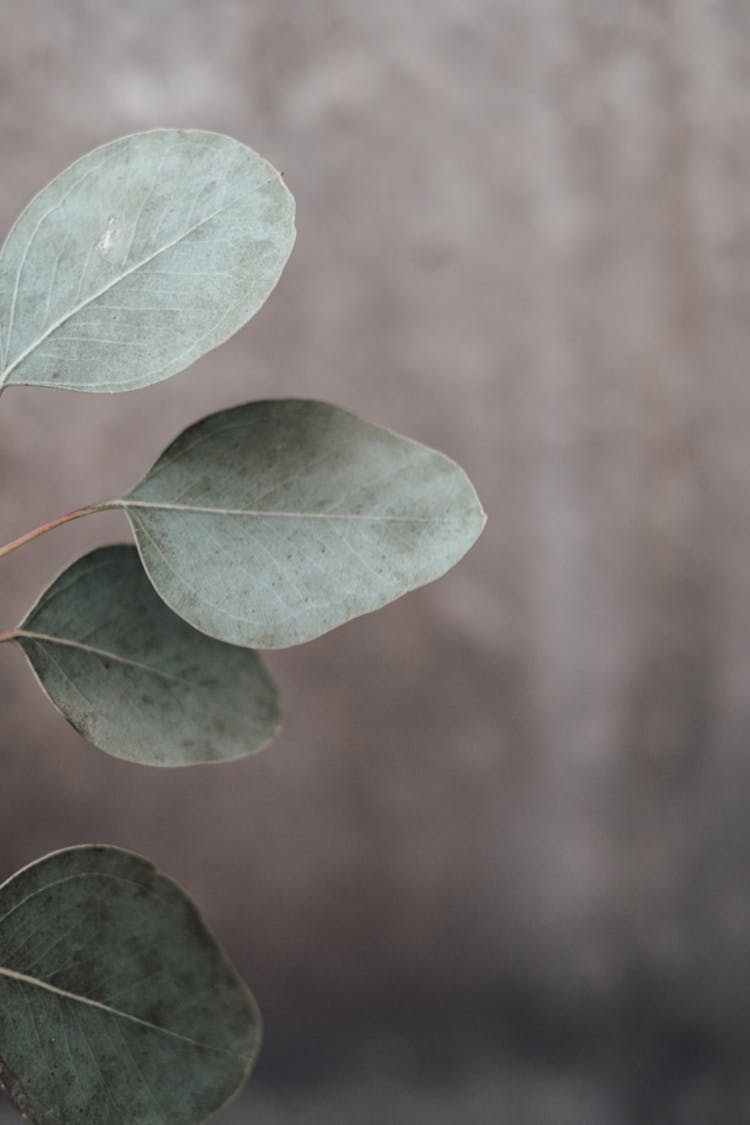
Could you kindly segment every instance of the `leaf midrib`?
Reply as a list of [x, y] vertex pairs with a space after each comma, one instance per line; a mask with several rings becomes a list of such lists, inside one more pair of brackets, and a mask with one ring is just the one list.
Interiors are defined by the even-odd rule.
[[113, 502], [110, 506], [126, 510], [130, 508], [158, 510], [227, 516], [333, 520], [351, 521], [424, 523], [449, 522], [473, 517], [475, 513], [468, 510], [460, 515], [437, 514], [428, 516], [329, 512], [320, 512], [241, 508], [230, 508], [207, 505], [189, 504], [181, 504], [163, 501], [144, 501], [126, 497], [119, 501]]
[[199, 685], [187, 678], [170, 673], [149, 664], [125, 657], [114, 652], [89, 645], [83, 642], [20, 628], [14, 631], [14, 639], [20, 640], [26, 639], [42, 643], [54, 644], [74, 649], [91, 654], [103, 659], [108, 659], [162, 678], [194, 688]]
[[38, 978], [1, 966], [0, 975], [19, 983], [38, 988], [51, 993], [62, 999], [69, 1000], [105, 1012], [109, 1015], [134, 1023], [202, 1049], [238, 1059], [244, 1063], [246, 1060], [244, 1056], [232, 1051], [196, 1040], [168, 1028], [163, 1027], [101, 1002], [60, 988]]
[[218, 209], [165, 245], [160, 247], [151, 254], [134, 264], [52, 323], [43, 333], [18, 355], [0, 375], [0, 389], [4, 386], [15, 369], [47, 339], [64, 324], [88, 306], [114, 288], [132, 274], [145, 267], [162, 254], [173, 248], [203, 226], [234, 205], [234, 200]]

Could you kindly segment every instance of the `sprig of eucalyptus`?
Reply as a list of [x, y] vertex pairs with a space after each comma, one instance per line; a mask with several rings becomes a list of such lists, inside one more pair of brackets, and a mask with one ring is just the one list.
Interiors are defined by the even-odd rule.
[[[19, 644], [48, 697], [85, 738], [104, 751], [141, 764], [173, 766], [230, 760], [263, 748], [280, 728], [277, 691], [255, 650], [303, 643], [444, 574], [479, 536], [485, 518], [473, 488], [457, 464], [433, 450], [323, 402], [292, 399], [249, 403], [202, 418], [175, 439], [137, 485], [121, 496], [80, 507], [0, 547], [0, 558], [67, 522], [114, 508], [126, 515], [136, 543], [102, 546], [72, 563], [46, 590], [18, 627], [0, 630], [0, 641]], [[294, 242], [294, 203], [279, 174], [255, 152], [229, 137], [200, 131], [156, 130], [115, 140], [78, 160], [38, 194], [21, 214], [0, 252], [0, 391], [17, 384], [115, 393], [165, 380], [229, 337], [259, 309], [278, 281]], [[261, 1027], [256, 1005], [181, 891], [140, 857], [111, 848], [84, 847], [46, 856], [0, 887], [0, 1081], [30, 1120], [61, 1125], [83, 1119], [90, 1125], [199, 1125], [240, 1086], [257, 1053]]]

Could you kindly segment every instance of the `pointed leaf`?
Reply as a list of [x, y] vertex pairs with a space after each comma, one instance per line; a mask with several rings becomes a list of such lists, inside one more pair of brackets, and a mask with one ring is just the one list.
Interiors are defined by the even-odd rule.
[[45, 592], [23, 622], [16, 636], [46, 693], [75, 728], [96, 746], [115, 756], [143, 764], [173, 766], [230, 760], [258, 750], [274, 737], [279, 725], [276, 689], [256, 653], [213, 640], [190, 627], [164, 604], [148, 581], [133, 545], [114, 545], [97, 549], [72, 564]]
[[224, 135], [202, 131], [162, 129], [123, 137], [84, 156], [60, 174], [32, 200], [16, 222], [0, 252], [0, 387], [7, 383], [55, 386], [83, 391], [116, 392], [147, 386], [173, 375], [228, 338], [260, 308], [277, 282], [294, 242], [294, 202], [275, 169], [248, 147]]
[[212, 415], [182, 433], [139, 484], [120, 502], [131, 521], [144, 565], [159, 594], [179, 614], [201, 631], [230, 642], [262, 648], [284, 647], [304, 642], [442, 575], [467, 551], [482, 530], [485, 517], [473, 488], [462, 469], [442, 454], [324, 403], [301, 399], [252, 403]]
[[253, 998], [222, 953], [186, 893], [144, 859], [116, 848], [87, 846], [53, 853], [19, 872], [0, 887], [0, 1083], [30, 1121], [39, 1125], [165, 1125], [200, 1125], [242, 1085], [257, 1055], [261, 1034], [261, 1018]]

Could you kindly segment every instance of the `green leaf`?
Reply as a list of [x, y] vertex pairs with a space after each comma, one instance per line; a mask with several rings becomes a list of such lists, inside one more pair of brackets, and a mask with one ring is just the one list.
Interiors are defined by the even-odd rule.
[[21, 645], [46, 693], [72, 725], [99, 748], [118, 757], [143, 764], [173, 766], [230, 760], [261, 749], [278, 733], [279, 720], [276, 689], [256, 653], [219, 642], [197, 632], [167, 608], [148, 582], [134, 546], [114, 545], [97, 549], [75, 562], [53, 582], [24, 620], [14, 638]]
[[203, 632], [233, 643], [262, 648], [284, 647], [304, 642], [442, 575], [467, 551], [482, 530], [485, 518], [475, 492], [463, 471], [444, 455], [324, 403], [301, 399], [252, 403], [212, 415], [183, 432], [136, 487], [120, 503], [131, 521], [144, 565], [159, 594], [179, 614]]
[[294, 241], [294, 202], [276, 170], [252, 150], [227, 136], [203, 131], [162, 129], [123, 137], [84, 156], [60, 174], [32, 200], [16, 222], [0, 252], [0, 384], [28, 384], [97, 392], [118, 392], [146, 386], [173, 375], [228, 338], [259, 309], [277, 283]]
[[84, 846], [54, 853], [25, 868], [0, 887], [0, 1082], [21, 1111], [36, 1125], [199, 1125], [237, 1091], [251, 1069], [260, 1045], [261, 1019], [254, 1000], [209, 933], [193, 903], [178, 886], [137, 855], [109, 847]]

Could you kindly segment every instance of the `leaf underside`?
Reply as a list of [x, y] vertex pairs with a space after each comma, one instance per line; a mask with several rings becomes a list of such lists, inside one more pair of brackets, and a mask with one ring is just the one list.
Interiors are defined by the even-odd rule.
[[0, 1082], [21, 1111], [38, 1125], [200, 1125], [241, 1087], [257, 1055], [261, 1034], [260, 1017], [253, 998], [222, 953], [185, 892], [141, 857], [115, 848], [87, 846], [54, 853], [29, 866], [0, 887]]
[[257, 653], [216, 641], [190, 627], [164, 604], [155, 592], [132, 545], [112, 545], [97, 549], [76, 561], [52, 583], [22, 623], [17, 638], [43, 688], [65, 717], [94, 745], [118, 757], [147, 765], [176, 766], [231, 760], [259, 750], [273, 738], [279, 727], [277, 692]]
[[258, 648], [284, 647], [304, 642], [442, 575], [468, 550], [483, 528], [485, 517], [473, 487], [462, 470], [446, 456], [326, 403], [292, 399], [251, 403], [211, 415], [183, 432], [168, 448], [145, 477], [120, 503], [130, 520], [144, 565], [160, 596], [180, 615], [201, 631], [226, 641]]
[[82, 157], [48, 184], [21, 213], [0, 252], [0, 383], [51, 386], [91, 392], [118, 392], [146, 386], [175, 374], [233, 334], [259, 309], [277, 283], [294, 241], [294, 202], [277, 171], [247, 146], [220, 134], [194, 130], [161, 129], [120, 138]]

